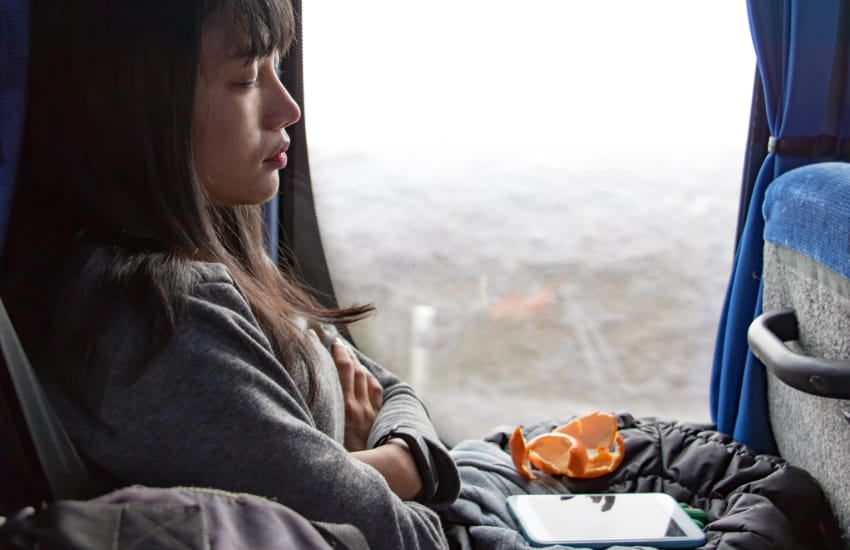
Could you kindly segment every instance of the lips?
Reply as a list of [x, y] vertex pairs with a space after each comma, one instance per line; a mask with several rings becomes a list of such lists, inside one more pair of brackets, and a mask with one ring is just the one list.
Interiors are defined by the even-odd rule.
[[276, 153], [269, 157], [263, 160], [263, 163], [271, 165], [277, 168], [277, 169], [281, 169], [285, 167], [287, 163], [287, 157], [286, 153], [289, 147], [289, 143], [285, 143], [282, 147], [280, 147]]

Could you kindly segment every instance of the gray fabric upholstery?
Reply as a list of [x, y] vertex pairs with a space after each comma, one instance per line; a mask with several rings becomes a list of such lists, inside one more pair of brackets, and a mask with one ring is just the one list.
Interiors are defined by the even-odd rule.
[[[850, 401], [823, 398], [795, 390], [768, 373], [768, 399], [771, 424], [780, 454], [792, 464], [804, 468], [820, 481], [844, 532], [845, 541], [850, 542], [850, 483], [847, 476], [850, 471], [850, 426], [844, 412], [850, 411]], [[764, 249], [763, 312], [789, 307], [796, 309], [799, 326], [799, 341], [793, 344], [803, 353], [827, 359], [850, 359], [850, 281], [834, 271], [796, 251], [767, 242]]]

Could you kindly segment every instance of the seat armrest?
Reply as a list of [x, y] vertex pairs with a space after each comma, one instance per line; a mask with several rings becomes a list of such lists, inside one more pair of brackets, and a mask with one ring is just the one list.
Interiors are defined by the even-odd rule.
[[798, 340], [799, 334], [796, 313], [792, 308], [763, 313], [751, 323], [748, 332], [748, 342], [753, 353], [765, 366], [768, 370], [784, 383], [803, 392], [829, 398], [850, 399], [850, 360], [830, 360], [812, 357], [791, 350], [784, 342]]

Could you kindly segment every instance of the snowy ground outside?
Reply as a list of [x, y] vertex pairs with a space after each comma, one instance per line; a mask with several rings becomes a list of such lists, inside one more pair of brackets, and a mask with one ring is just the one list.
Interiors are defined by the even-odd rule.
[[[317, 206], [331, 271], [342, 302], [374, 302], [379, 313], [353, 330], [359, 347], [416, 385], [447, 442], [484, 435], [493, 427], [603, 409], [697, 421], [708, 421], [708, 388], [715, 333], [731, 262], [754, 60], [743, 7], [666, 0], [646, 3], [538, 1], [519, 14], [504, 0], [429, 1], [429, 9], [384, 0], [353, 4], [328, 0], [324, 12], [305, 11], [306, 117]], [[390, 19], [364, 39], [363, 28], [379, 14]], [[412, 329], [413, 317], [426, 320], [430, 311], [434, 318], [419, 331]]]

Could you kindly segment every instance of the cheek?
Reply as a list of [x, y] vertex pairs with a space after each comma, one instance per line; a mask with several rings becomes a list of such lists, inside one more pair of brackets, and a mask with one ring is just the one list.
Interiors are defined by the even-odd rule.
[[213, 97], [206, 104], [206, 108], [196, 111], [193, 122], [193, 141], [194, 161], [199, 174], [208, 173], [217, 173], [233, 164], [240, 151], [244, 149], [249, 137], [239, 123], [241, 116], [236, 105], [228, 104]]
[[223, 163], [234, 161], [241, 156], [250, 153], [252, 148], [257, 145], [258, 133], [251, 130], [255, 127], [251, 124], [251, 113], [238, 103], [231, 101], [212, 110], [206, 121], [200, 137], [203, 141], [206, 148], [217, 155], [216, 159]]

